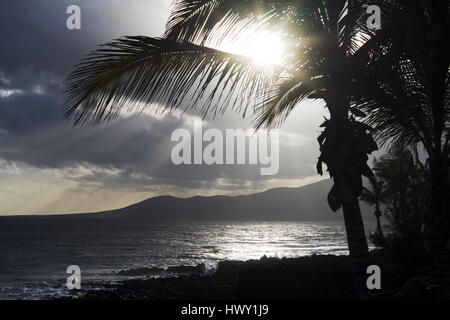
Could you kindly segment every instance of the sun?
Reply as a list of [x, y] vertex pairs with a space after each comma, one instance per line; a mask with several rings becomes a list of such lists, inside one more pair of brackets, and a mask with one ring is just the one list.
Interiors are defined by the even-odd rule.
[[222, 42], [218, 49], [232, 53], [246, 56], [251, 58], [256, 64], [264, 66], [277, 65], [281, 65], [283, 59], [285, 47], [280, 34], [267, 31], [257, 31], [253, 32], [250, 32], [232, 40]]
[[280, 39], [279, 35], [273, 33], [267, 32], [261, 32], [254, 37], [250, 37], [247, 43], [244, 54], [254, 59], [257, 63], [266, 65], [269, 64], [281, 64], [283, 53], [283, 44]]

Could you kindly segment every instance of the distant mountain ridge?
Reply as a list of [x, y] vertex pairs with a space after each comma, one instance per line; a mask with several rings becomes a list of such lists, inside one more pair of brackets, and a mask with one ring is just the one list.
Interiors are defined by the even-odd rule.
[[[257, 220], [264, 221], [280, 220], [293, 221], [343, 221], [341, 212], [332, 212], [327, 203], [326, 198], [333, 183], [329, 180], [323, 180], [312, 184], [295, 188], [277, 188], [249, 195], [227, 196], [212, 196], [208, 197], [198, 196], [190, 198], [178, 198], [170, 196], [159, 196], [148, 199], [121, 209], [98, 213], [107, 218], [121, 218], [151, 220], [244, 220], [253, 221]], [[372, 210], [362, 202], [361, 206], [365, 220], [373, 220]]]
[[[332, 185], [332, 181], [328, 179], [311, 184], [294, 188], [277, 188], [249, 195], [227, 196], [222, 195], [216, 196], [197, 196], [189, 198], [179, 198], [171, 196], [157, 196], [120, 209], [94, 213], [45, 216], [39, 217], [66, 218], [124, 219], [134, 219], [146, 221], [177, 220], [202, 220], [209, 221], [216, 220], [241, 221], [343, 221], [342, 211], [332, 212], [327, 203], [327, 195]], [[372, 209], [364, 203], [360, 203], [364, 220], [374, 220]]]

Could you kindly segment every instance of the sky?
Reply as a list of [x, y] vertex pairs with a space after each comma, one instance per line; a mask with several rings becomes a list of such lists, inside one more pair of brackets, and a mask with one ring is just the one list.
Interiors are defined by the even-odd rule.
[[[2, 0], [0, 6], [0, 36], [2, 43], [0, 60], [0, 215], [70, 213], [91, 212], [122, 207], [153, 196], [168, 194], [181, 197], [222, 194], [246, 194], [281, 186], [296, 187], [323, 179], [314, 172], [319, 153], [317, 139], [319, 127], [327, 113], [321, 103], [300, 103], [280, 129], [280, 168], [277, 175], [261, 177], [259, 167], [252, 165], [174, 165], [170, 158], [174, 143], [170, 141], [172, 132], [180, 127], [192, 130], [193, 121], [200, 118], [194, 109], [185, 114], [176, 113], [128, 115], [109, 124], [76, 127], [63, 120], [63, 81], [80, 59], [101, 44], [126, 35], [161, 36], [170, 11], [170, 0], [94, 0], [86, 1], [44, 0]], [[251, 120], [231, 111], [220, 118], [207, 117], [203, 123], [204, 129], [251, 128]], [[74, 4], [81, 8], [81, 30], [68, 30], [66, 26], [67, 7]]]

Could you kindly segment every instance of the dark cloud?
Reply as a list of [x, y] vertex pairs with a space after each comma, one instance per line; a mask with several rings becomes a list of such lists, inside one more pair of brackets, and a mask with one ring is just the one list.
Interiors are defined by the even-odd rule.
[[[2, 100], [0, 126], [8, 135], [0, 135], [0, 156], [6, 160], [19, 161], [42, 168], [64, 168], [87, 163], [100, 167], [120, 169], [120, 184], [128, 177], [130, 182], [139, 184], [143, 181], [147, 182], [152, 179], [166, 179], [157, 183], [181, 183], [186, 186], [194, 186], [201, 181], [214, 180], [221, 177], [233, 179], [250, 180], [267, 179], [259, 174], [260, 166], [237, 165], [207, 166], [177, 166], [172, 163], [170, 156], [172, 148], [176, 143], [169, 140], [174, 129], [182, 127], [192, 130], [185, 122], [188, 116], [179, 118], [168, 114], [163, 118], [158, 118], [148, 115], [134, 116], [120, 120], [108, 125], [75, 127], [62, 121], [61, 98], [47, 95], [33, 94], [17, 94]], [[303, 163], [311, 159], [305, 156], [304, 148], [314, 148], [307, 139], [304, 146], [293, 149], [290, 145], [281, 144], [280, 172], [276, 177], [283, 178], [295, 176], [307, 176], [312, 174], [312, 166], [297, 165], [288, 161]], [[101, 177], [89, 176], [92, 181], [102, 181]], [[189, 181], [198, 181], [193, 185]], [[204, 130], [209, 127], [205, 123]]]
[[[115, 0], [79, 1], [67, 0], [7, 0], [2, 2], [0, 13], [0, 39], [2, 39], [2, 49], [0, 53], [0, 73], [9, 82], [3, 86], [33, 90], [38, 85], [50, 92], [60, 92], [62, 81], [83, 56], [95, 49], [99, 44], [109, 42], [113, 39], [129, 34], [160, 35], [169, 0], [152, 1], [140, 0], [125, 1]], [[75, 4], [81, 7], [81, 30], [68, 30], [66, 26], [67, 17], [66, 10], [68, 6]]]

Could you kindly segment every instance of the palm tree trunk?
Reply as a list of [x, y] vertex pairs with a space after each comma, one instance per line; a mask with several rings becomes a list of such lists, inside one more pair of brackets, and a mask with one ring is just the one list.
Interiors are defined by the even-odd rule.
[[365, 278], [366, 278], [366, 269], [368, 266], [368, 249], [367, 242], [360, 210], [359, 204], [356, 200], [354, 203], [348, 204], [344, 204], [343, 207], [347, 238], [353, 278], [355, 288], [358, 295], [364, 294], [367, 290]]
[[450, 300], [450, 246], [449, 231], [448, 190], [448, 166], [444, 163], [442, 155], [436, 151], [437, 155], [430, 161], [431, 178], [432, 210], [432, 216], [428, 219], [431, 226], [431, 237], [432, 249], [435, 254], [435, 268], [439, 286], [438, 289], [438, 298], [441, 300]]
[[329, 110], [331, 123], [330, 128], [332, 132], [329, 136], [327, 152], [331, 154], [327, 157], [327, 164], [330, 174], [334, 180], [338, 202], [342, 205], [344, 217], [354, 288], [359, 299], [367, 297], [368, 290], [365, 279], [366, 271], [368, 264], [368, 246], [358, 199], [362, 191], [362, 168], [367, 163], [363, 160], [367, 158], [365, 148], [360, 148], [357, 144], [354, 129], [351, 125], [348, 117], [349, 101], [342, 93], [347, 91], [347, 85], [345, 81], [337, 81], [329, 85], [337, 85], [336, 90], [328, 90], [329, 95], [326, 103]]
[[447, 241], [447, 243], [443, 249], [438, 253], [436, 261], [436, 270], [438, 286], [438, 299], [443, 300], [450, 300], [450, 241]]
[[380, 217], [378, 216], [376, 217], [377, 225], [377, 233], [378, 233], [380, 237], [384, 238], [384, 236], [382, 230], [380, 219]]
[[449, 229], [450, 231], [448, 204], [448, 166], [445, 162], [442, 154], [437, 150], [434, 156], [430, 158], [431, 184], [431, 196], [432, 216], [428, 219], [430, 220], [432, 241], [433, 250], [438, 251], [444, 247], [449, 239]]
[[[367, 297], [368, 289], [366, 283], [366, 270], [368, 266], [368, 248], [366, 236], [358, 199], [354, 198], [352, 202], [343, 202], [343, 212], [348, 246], [353, 282], [354, 287], [358, 298], [362, 299]], [[340, 182], [339, 178], [335, 177], [335, 182], [338, 189], [343, 190], [345, 189], [345, 182]]]
[[381, 211], [379, 207], [379, 204], [377, 204], [375, 213], [377, 224], [377, 230], [378, 236], [379, 236], [381, 241], [385, 244], [386, 243], [384, 235], [382, 230], [381, 221], [380, 216], [381, 218]]

